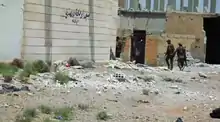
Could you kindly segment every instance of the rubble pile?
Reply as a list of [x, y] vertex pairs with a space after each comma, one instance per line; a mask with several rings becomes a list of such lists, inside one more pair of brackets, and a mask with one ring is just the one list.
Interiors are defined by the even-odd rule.
[[201, 61], [198, 59], [194, 59], [191, 54], [190, 52], [186, 52], [187, 60], [188, 65], [190, 66], [196, 63], [199, 63]]
[[[169, 83], [183, 83], [187, 81], [193, 79], [185, 72], [175, 71], [171, 71], [165, 67], [151, 67], [146, 65], [140, 64], [134, 64], [133, 62], [129, 62], [125, 63], [118, 60], [110, 60], [104, 68], [102, 65], [101, 69], [106, 68], [100, 72], [94, 63], [90, 61], [86, 60], [78, 60], [74, 58], [70, 58], [69, 60], [61, 60], [53, 62], [53, 65], [57, 68], [55, 68], [54, 72], [43, 73], [39, 73], [36, 75], [30, 75], [31, 83], [44, 86], [44, 87], [57, 88], [65, 88], [82, 87], [86, 87], [88, 86], [93, 87], [97, 87], [109, 85], [110, 87], [126, 89], [131, 86], [134, 89], [141, 89], [144, 87], [156, 87], [160, 82]], [[65, 83], [62, 84], [55, 79], [55, 76], [57, 72], [65, 73], [69, 80]], [[196, 67], [214, 67], [207, 64], [201, 63], [194, 63], [193, 66]], [[199, 78], [208, 78], [208, 74], [201, 72], [197, 73]]]

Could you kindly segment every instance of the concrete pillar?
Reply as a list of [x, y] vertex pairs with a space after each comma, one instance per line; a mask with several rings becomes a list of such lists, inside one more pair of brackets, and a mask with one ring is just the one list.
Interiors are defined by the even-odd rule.
[[128, 6], [128, 0], [125, 0], [124, 6], [125, 4], [125, 9], [126, 9], [130, 8]]
[[196, 7], [199, 7], [199, 0], [193, 0], [193, 12], [197, 12], [197, 11]]
[[[50, 31], [45, 31], [45, 43], [46, 51], [45, 60], [51, 62], [52, 60], [52, 32]], [[52, 7], [48, 7], [46, 6], [51, 6], [52, 4], [52, 0], [46, 0], [44, 1], [45, 7], [45, 13], [48, 13], [44, 15], [45, 18], [45, 22], [48, 22], [44, 24], [45, 28], [46, 29], [50, 29], [52, 28], [51, 19], [52, 21], [52, 16], [47, 16], [47, 14], [51, 14], [52, 12]]]
[[131, 51], [131, 39], [132, 38], [128, 37], [125, 42], [125, 45], [123, 51], [122, 60], [126, 62], [129, 61], [130, 61]]
[[159, 10], [162, 11], [164, 11], [165, 1], [166, 0], [160, 0], [160, 6]]
[[176, 10], [176, 0], [168, 0], [168, 5], [171, 6], [172, 9]]
[[118, 6], [122, 8], [125, 8], [125, 0], [118, 0]]
[[192, 12], [193, 10], [193, 2], [194, 1], [190, 0], [188, 2], [188, 12]]
[[184, 0], [180, 0], [180, 10], [183, 11], [184, 11]]
[[146, 0], [146, 9], [150, 11], [151, 9], [151, 0]]
[[134, 10], [138, 10], [138, 8], [139, 0], [130, 0], [130, 8], [133, 8]]
[[211, 0], [211, 4], [210, 11], [212, 13], [216, 13], [216, 0]]
[[158, 4], [159, 6], [159, 0], [154, 0], [154, 6], [153, 10], [156, 11], [158, 11], [159, 7]]
[[207, 12], [209, 11], [204, 9], [207, 8], [208, 10], [209, 4], [209, 0], [203, 0], [203, 12]]

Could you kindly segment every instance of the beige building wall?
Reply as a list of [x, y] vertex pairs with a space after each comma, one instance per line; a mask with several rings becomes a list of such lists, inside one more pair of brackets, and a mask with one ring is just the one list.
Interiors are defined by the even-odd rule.
[[[187, 45], [191, 44], [190, 45], [188, 50], [190, 51], [193, 57], [202, 60], [200, 61], [204, 61], [205, 57], [205, 48], [204, 41], [203, 22], [203, 14], [187, 13], [168, 13], [167, 16], [166, 29], [166, 33], [167, 35], [172, 34], [176, 35], [178, 39], [178, 40], [182, 40], [181, 42], [185, 43]], [[194, 36], [193, 42], [192, 40], [191, 36]], [[189, 39], [184, 38], [186, 37], [189, 38]], [[174, 42], [173, 40], [172, 42]]]
[[[113, 52], [115, 49], [115, 42], [117, 27], [117, 18], [118, 0], [25, 0], [24, 5], [24, 29], [22, 53], [22, 57], [28, 60], [41, 59], [46, 60], [51, 59], [53, 60], [66, 59], [70, 57], [73, 57], [85, 59], [91, 59], [97, 61], [101, 61], [108, 60], [110, 52], [109, 53], [110, 47], [113, 47]], [[86, 19], [78, 17], [71, 18], [69, 17], [65, 18], [64, 16], [66, 11], [70, 11], [71, 10], [75, 11], [77, 9], [81, 11], [81, 12], [90, 14], [90, 17]], [[74, 23], [72, 20], [78, 21], [78, 23]]]

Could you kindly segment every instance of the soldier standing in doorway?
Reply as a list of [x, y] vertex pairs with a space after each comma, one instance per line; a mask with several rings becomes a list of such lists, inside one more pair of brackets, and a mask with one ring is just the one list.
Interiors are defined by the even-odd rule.
[[168, 43], [167, 49], [165, 53], [165, 58], [168, 68], [168, 69], [172, 70], [173, 68], [173, 61], [175, 49], [173, 43], [172, 45], [171, 40], [167, 40], [167, 45]]
[[119, 37], [117, 37], [116, 40], [116, 58], [120, 58], [120, 56], [122, 49], [122, 42], [121, 42]]
[[143, 38], [139, 38], [141, 39], [136, 43], [135, 48], [136, 46], [135, 53], [135, 62], [136, 64], [139, 63], [141, 64], [145, 62], [142, 61], [142, 57], [144, 52], [144, 43]]

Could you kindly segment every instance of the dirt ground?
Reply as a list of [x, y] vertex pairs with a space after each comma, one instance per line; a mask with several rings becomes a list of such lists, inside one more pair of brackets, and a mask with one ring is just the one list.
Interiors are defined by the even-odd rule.
[[[75, 106], [72, 122], [99, 122], [96, 118], [97, 113], [101, 111], [106, 111], [110, 116], [109, 122], [175, 122], [178, 117], [182, 118], [184, 122], [220, 122], [220, 120], [210, 118], [209, 114], [214, 108], [219, 107], [220, 89], [220, 76], [219, 74], [220, 68], [206, 67], [191, 67], [187, 68], [183, 71], [178, 71], [178, 69], [174, 69], [174, 71], [161, 70], [160, 72], [131, 70], [117, 69], [111, 69], [103, 67], [90, 70], [82, 70], [84, 71], [77, 70], [78, 73], [83, 75], [90, 74], [90, 75], [90, 77], [84, 76], [84, 81], [74, 82], [74, 87], [68, 88], [44, 85], [37, 83], [29, 85], [31, 92], [19, 92], [7, 94], [0, 94], [0, 118], [1, 122], [15, 122], [15, 117], [26, 108], [32, 108], [41, 105], [47, 105], [52, 107], [65, 106]], [[145, 82], [138, 80], [134, 82], [111, 82], [107, 79], [113, 72], [123, 72], [128, 77], [134, 77], [139, 75], [143, 76], [152, 75], [156, 76], [153, 81]], [[88, 111], [82, 111], [76, 107], [80, 104], [84, 104], [89, 106]], [[40, 116], [34, 121], [39, 122], [43, 122], [42, 116]], [[181, 80], [167, 80], [163, 77], [168, 77], [171, 79], [174, 77]], [[208, 77], [203, 77], [198, 73], [201, 72], [205, 73]], [[143, 93], [143, 89], [147, 90], [150, 92], [146, 94]], [[91, 76], [93, 72], [96, 72], [95, 77]]]

